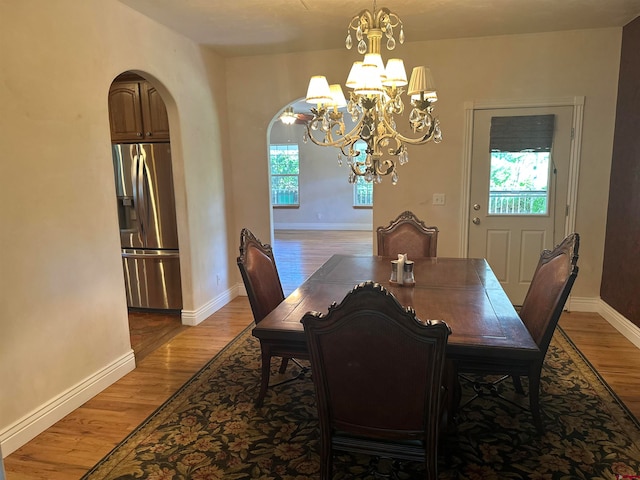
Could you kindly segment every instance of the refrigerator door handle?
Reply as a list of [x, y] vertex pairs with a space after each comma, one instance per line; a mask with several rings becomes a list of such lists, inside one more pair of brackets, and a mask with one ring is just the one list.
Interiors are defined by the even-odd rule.
[[146, 200], [144, 192], [144, 150], [138, 145], [135, 146], [136, 152], [134, 155], [135, 181], [136, 200], [134, 206], [138, 220], [138, 223], [143, 243], [146, 244], [146, 206], [145, 204]]

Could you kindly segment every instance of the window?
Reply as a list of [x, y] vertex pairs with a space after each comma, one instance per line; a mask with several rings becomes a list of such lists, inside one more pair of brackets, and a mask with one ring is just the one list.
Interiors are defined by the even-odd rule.
[[491, 159], [488, 214], [493, 215], [548, 215], [549, 193], [549, 183], [551, 171], [551, 152], [555, 115], [534, 115], [528, 116], [493, 117], [491, 121], [490, 143]]
[[[371, 207], [373, 203], [373, 183], [365, 181], [364, 177], [358, 176], [354, 185], [354, 196], [353, 207]], [[354, 144], [354, 149], [360, 152], [359, 158], [363, 158], [366, 157], [366, 149], [367, 145], [364, 141], [360, 140]]]
[[549, 152], [526, 152], [491, 152], [489, 214], [498, 215], [544, 215], [548, 214], [549, 174]]
[[271, 144], [270, 149], [271, 196], [273, 206], [299, 206], [299, 152], [297, 144]]

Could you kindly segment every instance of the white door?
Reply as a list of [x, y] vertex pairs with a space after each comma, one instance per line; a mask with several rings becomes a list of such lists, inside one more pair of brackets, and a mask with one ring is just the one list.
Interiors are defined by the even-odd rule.
[[[486, 258], [513, 304], [522, 305], [541, 252], [545, 248], [550, 249], [564, 238], [565, 217], [567, 213], [567, 194], [571, 148], [572, 106], [517, 108], [474, 111], [469, 218], [468, 257]], [[554, 125], [551, 152], [492, 152], [490, 148], [491, 124], [493, 117], [521, 117], [535, 115], [554, 115]]]

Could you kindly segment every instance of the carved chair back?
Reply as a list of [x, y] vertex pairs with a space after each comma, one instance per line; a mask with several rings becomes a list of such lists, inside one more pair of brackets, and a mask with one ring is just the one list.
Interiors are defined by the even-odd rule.
[[237, 259], [237, 263], [240, 270], [254, 316], [255, 324], [259, 322], [284, 300], [284, 296], [271, 245], [261, 243], [248, 228], [243, 228], [240, 237], [240, 255]]
[[579, 245], [579, 233], [572, 233], [552, 250], [545, 250], [541, 253], [540, 258], [524, 301], [520, 311], [520, 317], [540, 349], [543, 359], [545, 355], [561, 314], [578, 273], [577, 265]]
[[377, 234], [378, 256], [395, 256], [406, 253], [409, 259], [419, 257], [433, 257], [437, 256], [437, 248], [438, 228], [434, 226], [426, 226], [424, 222], [420, 220], [410, 211], [406, 211], [402, 213], [386, 227], [377, 227]]
[[302, 319], [311, 357], [312, 376], [315, 385], [321, 434], [321, 478], [330, 478], [333, 448], [344, 450], [425, 462], [430, 478], [436, 478], [437, 447], [441, 408], [441, 389], [446, 346], [450, 330], [446, 323], [436, 320], [421, 322], [412, 309], [402, 307], [394, 296], [378, 283], [366, 282], [355, 287], [339, 305], [332, 304], [327, 315], [309, 311]]

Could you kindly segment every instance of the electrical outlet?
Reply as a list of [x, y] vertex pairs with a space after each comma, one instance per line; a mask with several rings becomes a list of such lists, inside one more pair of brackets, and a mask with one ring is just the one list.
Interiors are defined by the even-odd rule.
[[434, 193], [433, 195], [432, 204], [435, 205], [440, 206], [445, 205], [445, 194], [443, 193]]

